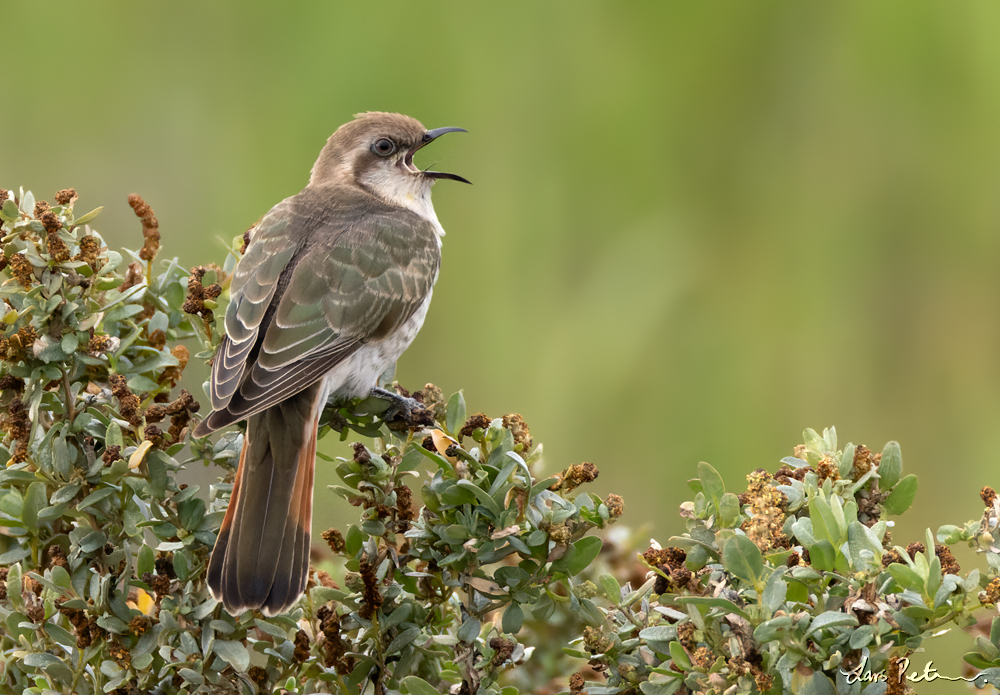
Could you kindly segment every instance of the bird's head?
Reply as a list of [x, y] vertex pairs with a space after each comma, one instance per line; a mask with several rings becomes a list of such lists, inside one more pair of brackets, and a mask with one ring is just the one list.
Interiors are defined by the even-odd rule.
[[384, 198], [395, 201], [402, 196], [425, 194], [437, 179], [449, 179], [469, 183], [466, 179], [455, 174], [419, 169], [413, 162], [413, 156], [420, 149], [447, 132], [467, 132], [460, 128], [448, 127], [428, 130], [417, 120], [401, 114], [376, 112], [359, 114], [353, 121], [340, 127], [329, 139], [312, 170], [310, 185], [322, 185], [332, 183], [359, 183]]

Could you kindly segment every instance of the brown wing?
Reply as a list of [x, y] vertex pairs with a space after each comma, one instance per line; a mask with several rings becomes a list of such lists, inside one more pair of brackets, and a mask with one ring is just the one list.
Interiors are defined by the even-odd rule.
[[375, 204], [341, 206], [322, 218], [296, 213], [294, 198], [275, 208], [262, 220], [245, 255], [235, 270], [226, 318], [226, 334], [213, 365], [211, 390], [214, 412], [197, 428], [198, 437], [259, 412], [308, 387], [365, 343], [387, 337], [413, 314], [431, 291], [441, 260], [437, 235], [431, 223], [410, 212]]

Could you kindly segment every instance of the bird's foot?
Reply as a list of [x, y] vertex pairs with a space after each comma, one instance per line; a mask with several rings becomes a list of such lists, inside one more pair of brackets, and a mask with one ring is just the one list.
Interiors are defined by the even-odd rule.
[[[432, 412], [426, 409], [423, 403], [415, 399], [403, 396], [393, 391], [376, 387], [371, 390], [369, 395], [389, 402], [389, 408], [380, 415], [381, 419], [387, 423], [391, 429], [399, 429], [416, 428], [433, 425], [434, 421]], [[402, 425], [402, 427], [394, 427], [394, 425]]]

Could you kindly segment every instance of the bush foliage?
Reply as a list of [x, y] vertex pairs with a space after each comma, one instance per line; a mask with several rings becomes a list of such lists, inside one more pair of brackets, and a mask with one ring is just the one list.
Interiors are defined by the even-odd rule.
[[[586, 692], [591, 693], [899, 693], [907, 690], [904, 659], [943, 626], [968, 626], [1000, 599], [1000, 551], [993, 545], [1000, 505], [993, 490], [984, 489], [982, 517], [902, 547], [892, 540], [889, 517], [906, 512], [916, 495], [916, 477], [903, 475], [899, 445], [890, 442], [879, 455], [851, 443], [839, 450], [835, 431], [813, 432], [775, 472], [754, 471], [737, 495], [709, 464], [699, 464], [693, 500], [680, 508], [686, 532], [639, 554], [625, 529], [606, 530], [625, 510], [621, 498], [585, 492], [598, 470], [587, 462], [542, 479], [536, 473], [541, 452], [520, 416], [469, 415], [461, 392], [446, 399], [430, 384], [414, 394], [433, 416], [434, 425], [409, 427], [380, 418], [386, 404], [373, 400], [327, 406], [320, 432], [358, 437], [352, 458], [334, 461], [341, 483], [316, 495], [336, 494], [361, 511], [358, 523], [325, 533], [306, 595], [288, 616], [228, 615], [207, 591], [203, 574], [228, 499], [243, 434], [231, 431], [212, 441], [189, 437], [199, 404], [179, 383], [188, 359], [209, 359], [219, 337], [229, 276], [243, 245], [238, 238], [224, 264], [185, 270], [174, 260], [160, 261], [157, 218], [139, 197], [129, 198], [144, 231], [140, 251], [111, 252], [89, 224], [99, 211], [75, 216], [75, 192], [66, 189], [51, 206], [27, 193], [1, 193], [3, 318], [0, 347], [5, 467], [0, 468], [0, 692], [59, 693], [231, 692], [438, 693]], [[980, 671], [977, 684], [1000, 683], [1000, 620], [989, 621], [965, 660]], [[178, 482], [178, 472], [195, 464], [219, 467], [220, 480], [206, 492]], [[963, 574], [949, 549], [967, 543], [986, 559], [985, 567]], [[878, 683], [862, 677], [883, 671], [889, 678]]]

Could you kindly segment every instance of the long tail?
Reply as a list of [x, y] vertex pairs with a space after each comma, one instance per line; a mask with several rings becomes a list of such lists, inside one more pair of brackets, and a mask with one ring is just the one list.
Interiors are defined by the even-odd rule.
[[318, 384], [250, 418], [232, 494], [209, 564], [207, 578], [211, 593], [234, 615], [252, 609], [261, 609], [267, 616], [286, 612], [305, 590], [308, 574], [317, 424], [325, 388]]

